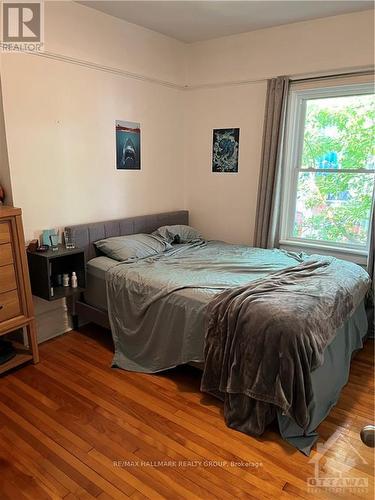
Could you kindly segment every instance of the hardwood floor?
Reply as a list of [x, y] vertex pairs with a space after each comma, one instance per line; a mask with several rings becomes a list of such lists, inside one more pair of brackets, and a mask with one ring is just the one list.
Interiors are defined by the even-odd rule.
[[373, 450], [363, 445], [358, 434], [362, 426], [374, 422], [373, 373], [373, 342], [369, 341], [353, 361], [350, 380], [343, 392], [338, 404], [318, 429], [322, 443], [330, 438], [330, 449], [322, 456], [317, 468], [321, 478], [337, 478], [334, 486], [342, 489], [307, 488], [307, 478], [315, 478], [312, 460], [320, 457], [316, 451], [306, 457], [284, 442], [275, 431], [270, 430], [262, 438], [256, 439], [229, 429], [223, 423], [221, 403], [199, 392], [200, 374], [192, 367], [181, 367], [159, 375], [145, 375], [110, 369], [111, 345], [108, 332], [89, 324], [79, 332], [72, 332], [40, 346], [40, 363], [35, 366], [30, 365], [0, 378], [0, 499], [91, 498], [205, 498], [293, 498], [300, 497], [331, 498], [335, 496], [373, 498]]

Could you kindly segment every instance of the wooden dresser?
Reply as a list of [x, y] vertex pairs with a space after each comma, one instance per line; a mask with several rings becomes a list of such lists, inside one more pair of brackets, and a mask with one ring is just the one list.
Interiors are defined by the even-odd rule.
[[22, 223], [21, 209], [4, 206], [0, 206], [0, 336], [20, 328], [26, 327], [29, 346], [29, 351], [22, 346], [16, 346], [17, 353], [15, 357], [0, 366], [0, 374], [21, 364], [31, 360], [36, 364], [39, 360], [38, 349], [35, 324], [33, 306]]

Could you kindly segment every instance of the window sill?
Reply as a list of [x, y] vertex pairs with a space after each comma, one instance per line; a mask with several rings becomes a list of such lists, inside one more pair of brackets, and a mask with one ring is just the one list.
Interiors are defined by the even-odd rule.
[[299, 250], [308, 253], [318, 253], [322, 255], [330, 255], [340, 259], [347, 260], [362, 265], [367, 265], [367, 251], [355, 249], [343, 248], [331, 246], [293, 240], [279, 240], [280, 248], [293, 251]]

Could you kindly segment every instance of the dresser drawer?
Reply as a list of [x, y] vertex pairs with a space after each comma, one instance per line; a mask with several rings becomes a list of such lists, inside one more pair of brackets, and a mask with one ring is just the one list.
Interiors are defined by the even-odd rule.
[[6, 243], [4, 244], [0, 244], [0, 266], [3, 266], [8, 265], [13, 263], [13, 256], [12, 247], [11, 243]]
[[4, 321], [12, 318], [17, 316], [21, 314], [21, 309], [17, 290], [12, 290], [12, 291], [0, 294], [0, 323]]
[[9, 222], [5, 221], [6, 222], [0, 222], [0, 244], [10, 242], [11, 240], [10, 229]]
[[0, 267], [0, 293], [6, 292], [11, 290], [15, 290], [17, 287], [17, 283], [16, 278], [15, 269], [13, 264], [9, 265], [8, 265]]

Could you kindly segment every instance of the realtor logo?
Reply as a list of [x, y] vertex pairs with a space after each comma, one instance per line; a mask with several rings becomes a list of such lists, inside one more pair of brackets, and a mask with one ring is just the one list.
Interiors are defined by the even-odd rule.
[[1, 49], [5, 52], [25, 52], [23, 51], [33, 52], [42, 50], [43, 42], [43, 8], [44, 6], [42, 2], [20, 2], [4, 1], [2, 4], [2, 26]]
[[[347, 438], [337, 431], [323, 444], [318, 443], [317, 447], [317, 451], [310, 460], [309, 463], [314, 464], [314, 477], [307, 478], [307, 484], [309, 493], [318, 494], [323, 490], [339, 495], [350, 493], [354, 495], [365, 494], [369, 492], [369, 484], [367, 476], [359, 474], [362, 467], [369, 464], [365, 459], [350, 442]], [[334, 445], [338, 446], [340, 450], [339, 456], [334, 452], [330, 454], [329, 451]], [[321, 463], [325, 460], [325, 464]]]

